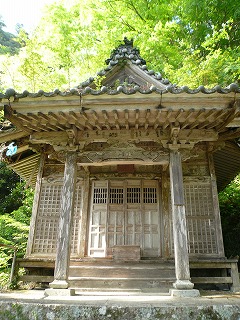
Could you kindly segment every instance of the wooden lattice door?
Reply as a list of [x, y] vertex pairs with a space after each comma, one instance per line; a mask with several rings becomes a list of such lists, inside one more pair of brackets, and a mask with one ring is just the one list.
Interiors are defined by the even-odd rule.
[[90, 216], [89, 239], [89, 256], [104, 257], [110, 255], [114, 245], [139, 245], [141, 249], [141, 256], [160, 256], [160, 229], [159, 194], [157, 181], [149, 180], [130, 180], [116, 181], [97, 181], [93, 182], [91, 211]]

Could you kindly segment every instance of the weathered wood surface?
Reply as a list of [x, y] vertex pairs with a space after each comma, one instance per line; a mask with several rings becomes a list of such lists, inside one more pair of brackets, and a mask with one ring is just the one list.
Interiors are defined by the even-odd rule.
[[49, 283], [53, 281], [54, 280], [54, 276], [40, 275], [23, 275], [19, 277], [19, 281], [29, 282], [44, 283]]
[[163, 256], [169, 259], [172, 254], [171, 243], [171, 213], [169, 208], [170, 196], [170, 186], [168, 182], [169, 179], [166, 166], [165, 168], [164, 166], [162, 173], [161, 190], [161, 207], [163, 219], [162, 221], [163, 223], [163, 227], [162, 231], [164, 235], [163, 252]]
[[61, 209], [59, 226], [58, 237], [58, 241], [57, 254], [55, 268], [54, 276], [54, 280], [67, 281], [69, 268], [70, 257], [71, 235], [71, 229], [73, 213], [74, 198], [76, 179], [76, 172], [77, 168], [76, 163], [76, 153], [70, 152], [66, 154], [66, 159], [64, 175], [64, 181], [62, 190]]
[[174, 248], [175, 264], [176, 276], [177, 280], [174, 285], [178, 290], [178, 282], [179, 284], [179, 289], [184, 289], [184, 285], [186, 289], [192, 289], [193, 285], [190, 281], [190, 275], [189, 262], [187, 240], [187, 232], [185, 211], [183, 183], [182, 170], [181, 155], [179, 151], [170, 151], [170, 162], [169, 166], [170, 172], [171, 197], [172, 207], [173, 229]]
[[200, 283], [207, 284], [232, 284], [232, 278], [230, 277], [192, 277], [191, 279], [193, 283], [200, 284]]
[[32, 259], [17, 259], [17, 262], [19, 267], [34, 268], [54, 268], [55, 264], [55, 260], [43, 259], [39, 260], [41, 259], [36, 260]]
[[89, 172], [86, 172], [85, 177], [83, 189], [83, 203], [81, 219], [80, 223], [79, 242], [79, 257], [84, 257], [86, 253], [87, 241], [88, 235], [87, 231], [88, 229], [87, 225], [88, 221], [89, 203], [90, 189], [90, 185]]
[[32, 252], [34, 238], [35, 228], [38, 210], [39, 203], [40, 201], [40, 193], [42, 181], [43, 172], [45, 160], [45, 155], [46, 154], [42, 153], [40, 159], [39, 165], [37, 178], [35, 190], [34, 197], [32, 212], [31, 220], [30, 224], [28, 240], [26, 253], [26, 257], [30, 256]]
[[117, 245], [112, 248], [113, 255], [113, 259], [116, 260], [124, 260], [135, 261], [139, 261], [140, 259], [140, 246], [131, 245], [127, 245], [119, 246]]
[[[158, 109], [159, 101], [153, 93], [150, 98], [140, 97], [137, 93], [133, 96], [123, 97], [119, 96], [118, 99], [111, 97], [107, 97], [105, 101], [102, 95], [95, 99], [89, 95], [82, 105], [87, 109], [79, 111], [79, 100], [72, 102], [70, 99], [63, 102], [60, 97], [58, 101], [52, 98], [48, 100], [48, 105], [42, 101], [32, 101], [31, 108], [31, 113], [29, 106], [24, 105], [23, 101], [15, 104], [16, 112], [9, 112], [9, 119], [23, 129], [35, 131], [56, 131], [69, 129], [69, 125], [74, 125], [81, 131], [88, 130], [102, 130], [114, 128], [119, 129], [140, 128], [145, 129], [162, 127], [164, 129], [168, 128], [177, 121], [181, 124], [182, 129], [187, 128], [193, 130], [197, 127], [200, 129], [207, 129], [220, 128], [226, 131], [226, 126], [231, 126], [232, 121], [233, 122], [240, 117], [237, 113], [233, 115], [231, 108], [227, 108], [228, 104], [221, 96], [221, 101], [217, 98], [210, 106], [210, 99], [203, 99], [206, 97], [201, 97], [201, 102], [195, 99], [195, 106], [193, 100], [183, 99], [179, 95], [177, 99], [170, 99], [169, 102], [164, 101], [164, 109]], [[122, 111], [118, 106], [123, 106]]]
[[217, 185], [215, 171], [214, 162], [212, 153], [208, 152], [209, 169], [211, 181], [212, 194], [213, 204], [213, 208], [215, 217], [216, 225], [216, 234], [217, 240], [218, 254], [223, 257], [225, 256], [222, 232], [221, 221], [219, 204], [218, 195]]

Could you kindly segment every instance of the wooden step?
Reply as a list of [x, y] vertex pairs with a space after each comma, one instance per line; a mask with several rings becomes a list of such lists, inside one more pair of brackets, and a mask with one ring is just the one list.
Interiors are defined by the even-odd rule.
[[115, 277], [122, 278], [166, 278], [175, 276], [175, 272], [174, 268], [160, 266], [148, 265], [142, 266], [133, 264], [131, 265], [111, 265], [109, 266], [103, 265], [100, 266], [84, 265], [85, 264], [77, 266], [70, 266], [69, 273], [69, 277], [98, 277], [117, 278]]
[[111, 278], [113, 279], [105, 278], [101, 278], [91, 277], [87, 278], [81, 277], [69, 277], [69, 284], [71, 288], [81, 289], [85, 289], [94, 288], [97, 290], [109, 290], [114, 291], [122, 289], [127, 290], [137, 289], [140, 290], [151, 290], [153, 289], [160, 292], [168, 292], [169, 288], [171, 288], [173, 283], [176, 280], [172, 278], [158, 278], [154, 279], [144, 278]]

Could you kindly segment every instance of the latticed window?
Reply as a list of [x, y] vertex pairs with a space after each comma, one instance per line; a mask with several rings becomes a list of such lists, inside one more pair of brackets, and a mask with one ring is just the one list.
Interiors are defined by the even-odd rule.
[[[202, 183], [200, 182], [196, 183], [184, 182], [184, 193], [186, 214], [186, 218], [188, 238], [188, 249], [190, 255], [217, 255], [218, 253], [217, 237], [216, 232], [216, 220], [213, 206], [213, 202], [210, 182], [208, 183]], [[173, 239], [173, 235], [171, 235], [171, 239], [172, 255], [174, 251]], [[171, 222], [171, 231], [172, 229], [172, 220]], [[172, 210], [170, 207], [170, 213]]]
[[150, 187], [148, 188], [143, 188], [143, 203], [157, 203], [157, 192], [156, 188]]
[[134, 188], [127, 188], [127, 203], [140, 203], [140, 197], [141, 199], [140, 195], [141, 195], [140, 193], [141, 189], [137, 187], [132, 187]]
[[217, 254], [217, 243], [215, 227], [215, 220], [213, 204], [211, 189], [210, 183], [202, 183], [194, 184], [186, 183], [184, 186], [186, 212], [187, 224], [188, 236], [189, 252], [193, 254]]
[[[62, 185], [58, 184], [45, 184], [43, 183], [41, 188], [39, 204], [35, 228], [32, 253], [38, 254], [51, 255], [55, 254], [57, 249], [57, 241], [58, 229], [60, 214], [60, 206], [62, 189]], [[74, 203], [74, 210], [72, 232], [71, 236], [72, 238], [72, 244], [71, 248], [72, 254], [77, 254], [78, 240], [79, 236], [80, 222], [80, 218], [82, 206], [82, 186], [76, 186], [76, 189]]]
[[109, 193], [109, 203], [112, 204], [121, 204], [123, 203], [124, 193], [124, 189], [122, 188], [110, 188]]
[[105, 204], [107, 201], [107, 188], [94, 188], [93, 201], [94, 204]]

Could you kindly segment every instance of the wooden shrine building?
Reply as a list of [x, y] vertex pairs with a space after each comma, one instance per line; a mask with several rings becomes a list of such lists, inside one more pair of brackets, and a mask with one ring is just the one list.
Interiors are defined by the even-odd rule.
[[198, 290], [193, 289], [193, 285], [227, 283], [234, 291], [239, 290], [237, 260], [226, 260], [224, 252], [217, 188], [222, 189], [240, 170], [240, 89], [235, 83], [226, 88], [218, 86], [210, 90], [202, 86], [194, 90], [173, 85], [160, 74], [148, 69], [137, 48], [133, 47], [132, 42], [125, 39], [124, 43], [115, 49], [107, 61], [107, 67], [98, 73], [102, 80], [102, 87], [97, 88], [93, 77], [72, 90], [30, 93], [26, 91], [20, 94], [11, 89], [0, 95], [5, 117], [13, 126], [0, 132], [0, 142], [9, 145], [12, 141], [17, 148], [15, 155], [4, 156], [10, 167], [26, 180], [27, 185], [35, 186], [35, 195], [26, 257], [18, 263], [28, 269], [27, 279], [51, 283], [47, 293], [70, 292], [70, 288], [101, 289], [111, 288], [122, 289], [157, 290], [174, 288], [172, 295], [198, 295]]

